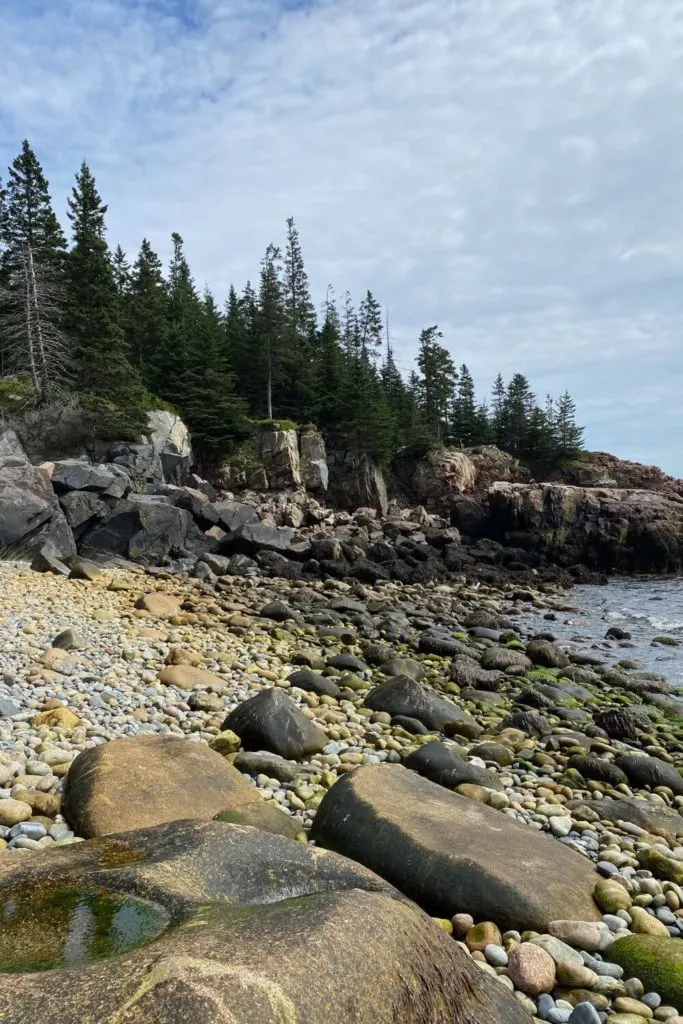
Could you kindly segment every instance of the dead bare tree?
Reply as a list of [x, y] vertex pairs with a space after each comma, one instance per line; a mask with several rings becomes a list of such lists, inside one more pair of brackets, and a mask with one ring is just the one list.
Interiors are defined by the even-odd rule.
[[53, 401], [66, 390], [70, 379], [69, 346], [67, 337], [61, 328], [62, 314], [62, 290], [54, 269], [39, 264], [30, 245], [25, 243], [8, 274], [2, 296], [2, 315], [0, 319], [0, 330], [6, 354], [4, 374], [29, 375], [33, 386], [36, 405]]

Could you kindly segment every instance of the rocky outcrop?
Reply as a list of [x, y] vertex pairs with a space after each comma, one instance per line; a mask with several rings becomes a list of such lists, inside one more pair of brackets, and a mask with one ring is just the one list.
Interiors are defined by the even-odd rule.
[[502, 927], [545, 931], [550, 921], [561, 917], [590, 922], [600, 918], [591, 896], [598, 877], [592, 865], [576, 853], [487, 807], [454, 793], [398, 765], [365, 766], [345, 776], [326, 794], [315, 818], [312, 835], [319, 844], [362, 862], [432, 913], [444, 918], [467, 911], [476, 920], [494, 920]]
[[683, 481], [665, 474], [660, 468], [620, 459], [610, 454], [601, 452], [587, 453], [577, 465], [562, 470], [562, 482], [576, 486], [660, 491], [683, 496]]
[[300, 464], [302, 481], [307, 490], [314, 494], [324, 493], [328, 488], [329, 474], [325, 442], [321, 434], [316, 431], [303, 429], [299, 435]]
[[380, 468], [365, 456], [360, 456], [352, 452], [334, 450], [328, 452], [327, 459], [329, 474], [328, 495], [332, 504], [344, 509], [354, 509], [365, 507], [376, 509], [384, 516], [388, 511], [388, 495], [386, 481]]
[[606, 571], [663, 573], [678, 571], [683, 564], [683, 500], [676, 495], [647, 491], [576, 487], [554, 484], [530, 485], [495, 483], [487, 495], [489, 536], [503, 543], [538, 552], [562, 565], [581, 563]]
[[162, 496], [135, 494], [118, 502], [104, 519], [83, 535], [78, 548], [84, 553], [92, 555], [99, 553], [114, 554], [149, 564], [156, 563], [170, 556], [178, 558], [191, 553], [198, 555], [207, 548], [207, 539], [195, 522], [190, 512], [172, 505], [169, 499]]
[[[1, 946], [17, 973], [0, 975], [0, 1018], [14, 1024], [34, 1024], [37, 1006], [46, 1007], [50, 1024], [99, 1024], [104, 1021], [138, 1024], [287, 1024], [297, 1022], [361, 1024], [474, 1024], [524, 1024], [529, 1015], [502, 984], [479, 969], [456, 943], [391, 886], [365, 868], [342, 857], [248, 827], [219, 822], [199, 823], [180, 821], [74, 845], [59, 852], [6, 859], [0, 867], [3, 900], [21, 910], [4, 923]], [[134, 924], [123, 938], [113, 919], [112, 908], [125, 907]], [[35, 970], [35, 963], [71, 969]], [[83, 915], [94, 927], [76, 929]]]
[[276, 423], [258, 428], [254, 434], [252, 441], [255, 456], [262, 464], [267, 480], [267, 488], [272, 489], [295, 489], [301, 486], [300, 460], [298, 439], [296, 429], [290, 428], [280, 429]]
[[523, 479], [523, 472], [514, 458], [494, 446], [482, 446], [477, 448], [467, 449], [445, 448], [427, 454], [417, 462], [411, 473], [406, 466], [402, 466], [402, 475], [413, 500], [425, 506], [428, 510], [442, 514], [449, 514], [455, 501], [462, 495], [483, 494], [496, 481], [509, 481]]
[[167, 482], [183, 483], [192, 465], [192, 451], [189, 430], [179, 416], [164, 410], [154, 410], [148, 413], [147, 422], [147, 443], [151, 444], [161, 462], [164, 478]]
[[74, 554], [76, 550], [73, 536], [50, 482], [49, 473], [22, 460], [20, 455], [13, 454], [5, 457], [0, 468], [0, 550], [4, 558], [17, 558], [28, 557], [36, 553], [46, 542], [50, 542], [54, 553], [62, 557]]

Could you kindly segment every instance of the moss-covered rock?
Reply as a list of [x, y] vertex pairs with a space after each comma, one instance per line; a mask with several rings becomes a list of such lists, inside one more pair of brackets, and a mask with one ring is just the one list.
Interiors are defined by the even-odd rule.
[[674, 1005], [679, 1012], [683, 1011], [683, 940], [656, 936], [640, 935], [632, 935], [616, 941], [610, 948], [610, 960], [622, 966], [627, 976], [638, 977], [648, 991], [655, 991], [662, 996], [663, 1001]]

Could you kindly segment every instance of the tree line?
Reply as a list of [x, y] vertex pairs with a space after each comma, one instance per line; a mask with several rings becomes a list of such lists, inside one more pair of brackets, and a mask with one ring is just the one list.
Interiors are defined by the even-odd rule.
[[231, 285], [224, 306], [194, 280], [180, 234], [172, 234], [172, 254], [167, 271], [146, 237], [134, 258], [107, 243], [106, 208], [88, 164], [80, 166], [67, 205], [69, 238], [55, 214], [45, 173], [26, 139], [0, 190], [0, 394], [28, 407], [73, 400], [92, 415], [95, 430], [103, 437], [135, 438], [143, 430], [147, 411], [161, 405], [175, 410], [189, 425], [200, 461], [206, 469], [226, 458], [249, 435], [256, 420], [284, 420], [317, 425], [332, 440], [385, 463], [407, 446], [425, 450], [441, 444], [472, 446], [494, 443], [532, 466], [550, 468], [575, 458], [582, 449], [582, 429], [577, 426], [575, 406], [568, 393], [539, 405], [527, 378], [517, 372], [507, 384], [498, 375], [487, 403], [477, 400], [474, 382], [466, 365], [456, 366], [436, 325], [420, 332], [415, 369], [406, 379], [398, 368], [383, 307], [369, 289], [356, 305], [348, 293], [339, 300], [330, 286], [320, 309], [315, 309], [295, 221], [287, 220], [283, 247], [268, 244], [255, 279], [239, 290]]

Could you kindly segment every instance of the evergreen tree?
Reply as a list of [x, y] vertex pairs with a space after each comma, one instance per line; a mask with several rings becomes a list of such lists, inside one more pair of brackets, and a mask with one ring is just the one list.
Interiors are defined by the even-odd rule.
[[164, 335], [154, 352], [150, 368], [150, 377], [154, 385], [154, 393], [174, 407], [181, 415], [184, 404], [191, 348], [196, 345], [201, 332], [202, 316], [202, 305], [184, 251], [183, 238], [175, 231], [172, 235], [172, 251], [167, 288], [166, 327]]
[[314, 393], [316, 326], [315, 308], [312, 301], [299, 236], [292, 217], [287, 222], [287, 239], [282, 261], [282, 289], [283, 323], [278, 363], [278, 407], [283, 413], [301, 422], [310, 419], [314, 404]]
[[161, 261], [146, 237], [142, 242], [131, 274], [126, 331], [131, 362], [137, 367], [148, 386], [153, 385], [155, 363], [159, 353], [167, 343], [169, 328], [167, 307], [168, 297]]
[[122, 302], [126, 299], [129, 294], [131, 285], [131, 269], [125, 253], [120, 245], [118, 245], [112, 256], [112, 268], [115, 286], [117, 294]]
[[420, 335], [417, 362], [422, 375], [421, 384], [421, 403], [424, 423], [437, 441], [442, 439], [447, 429], [448, 421], [448, 410], [453, 394], [453, 390], [457, 376], [454, 363], [447, 350], [437, 342], [437, 338], [443, 337], [437, 325], [422, 330]]
[[215, 468], [236, 442], [244, 439], [249, 433], [246, 403], [235, 395], [234, 378], [227, 363], [224, 326], [219, 310], [211, 293], [207, 292], [201, 301], [201, 317], [187, 349], [187, 365], [182, 398], [182, 414], [191, 432], [194, 450], [200, 467], [206, 471]]
[[481, 427], [476, 401], [474, 381], [467, 366], [464, 364], [460, 367], [453, 405], [450, 429], [450, 437], [457, 443], [464, 447], [470, 447], [480, 443]]
[[68, 382], [70, 357], [68, 341], [63, 332], [63, 271], [66, 242], [60, 225], [52, 207], [48, 183], [41, 166], [26, 139], [21, 151], [10, 167], [7, 184], [0, 197], [0, 373], [29, 374], [35, 401], [48, 401]]
[[376, 359], [381, 351], [383, 343], [384, 326], [381, 306], [370, 291], [367, 292], [360, 304], [358, 314], [358, 328], [357, 343], [360, 348], [359, 355], [370, 360]]
[[583, 428], [576, 425], [576, 409], [575, 404], [569, 393], [566, 391], [558, 400], [555, 407], [554, 428], [553, 432], [555, 444], [554, 457], [556, 461], [560, 463], [575, 459], [583, 449]]
[[46, 268], [58, 269], [62, 266], [67, 242], [52, 206], [48, 183], [41, 166], [28, 141], [24, 139], [21, 152], [15, 159], [9, 169], [3, 200], [0, 206], [0, 269], [5, 273], [21, 264], [27, 246], [31, 248], [35, 265]]
[[516, 457], [523, 458], [525, 451], [527, 431], [530, 419], [535, 406], [535, 397], [532, 392], [527, 378], [519, 372], [512, 377], [506, 391], [503, 418], [503, 430], [502, 447]]
[[493, 436], [496, 445], [502, 447], [504, 440], [506, 400], [506, 387], [501, 373], [499, 372], [496, 377], [492, 390], [491, 411], [491, 424]]
[[267, 418], [272, 419], [276, 408], [279, 415], [285, 415], [285, 404], [282, 400], [282, 393], [288, 390], [289, 382], [285, 380], [286, 362], [282, 357], [282, 341], [285, 323], [285, 311], [283, 301], [281, 278], [281, 252], [271, 243], [267, 248], [261, 264], [259, 291], [255, 314], [255, 345], [260, 361], [265, 355], [265, 393], [261, 398], [261, 403], [265, 403], [265, 411]]
[[345, 391], [345, 367], [341, 342], [342, 326], [332, 289], [328, 287], [328, 293], [323, 311], [321, 327], [318, 334], [315, 379], [315, 391], [317, 402], [314, 411], [315, 422], [321, 427], [334, 433], [338, 432], [346, 417], [346, 406], [349, 398]]
[[135, 436], [144, 424], [145, 395], [140, 379], [128, 359], [125, 335], [120, 322], [118, 299], [111, 260], [106, 241], [105, 216], [107, 208], [102, 202], [90, 169], [83, 162], [68, 202], [68, 215], [72, 225], [73, 245], [68, 257], [66, 323], [73, 342], [77, 373], [76, 385], [83, 394], [94, 400], [101, 419], [102, 430], [120, 436]]
[[256, 331], [257, 311], [257, 298], [251, 283], [247, 282], [242, 294], [238, 296], [235, 288], [231, 287], [225, 312], [224, 325], [227, 349], [235, 377], [237, 394], [244, 398], [250, 409], [256, 416], [265, 416], [268, 372], [266, 351]]

